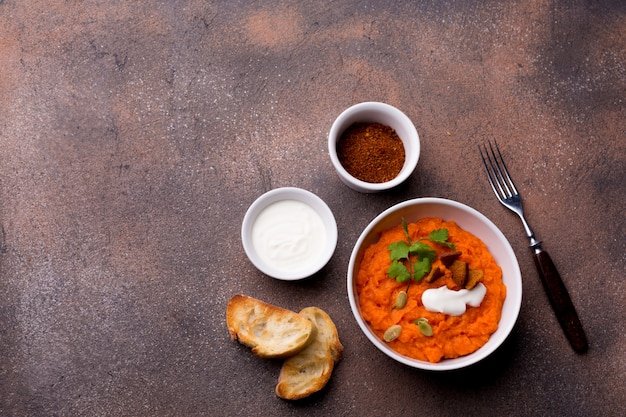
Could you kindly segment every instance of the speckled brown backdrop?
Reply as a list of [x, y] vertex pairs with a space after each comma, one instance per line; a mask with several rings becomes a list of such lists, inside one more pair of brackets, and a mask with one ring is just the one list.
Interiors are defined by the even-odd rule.
[[[626, 414], [625, 256], [626, 80], [626, 7], [622, 1], [349, 1], [271, 2], [175, 0], [161, 2], [0, 0], [0, 416], [160, 416], [339, 415], [620, 416]], [[344, 279], [352, 246], [369, 220], [394, 203], [422, 195], [450, 198], [474, 207], [494, 221], [510, 240], [522, 268], [524, 296], [519, 322], [506, 344], [487, 360], [463, 372], [431, 374], [396, 364], [379, 352], [363, 337], [349, 309]], [[346, 352], [325, 391], [300, 403], [281, 402], [273, 392], [281, 363], [258, 359], [228, 337], [223, 315], [228, 298], [239, 291], [297, 311], [310, 304], [324, 308], [336, 321]], [[264, 191], [281, 186], [298, 186], [319, 194], [334, 211], [340, 232], [337, 251], [323, 272], [298, 283], [276, 281], [260, 273], [246, 260], [239, 238], [240, 223], [249, 204]], [[407, 184], [392, 192], [367, 196], [346, 189], [332, 170], [326, 150], [326, 136], [334, 118], [349, 105], [373, 99], [400, 107], [415, 123], [423, 143], [419, 167]], [[495, 201], [480, 167], [476, 144], [497, 138], [523, 194], [529, 220], [562, 273], [592, 345], [586, 356], [572, 353], [543, 294], [519, 220]]]

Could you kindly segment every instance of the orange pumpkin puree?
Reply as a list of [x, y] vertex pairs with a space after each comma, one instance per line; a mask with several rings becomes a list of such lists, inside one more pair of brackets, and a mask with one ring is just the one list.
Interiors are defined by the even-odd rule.
[[[455, 358], [469, 354], [483, 346], [497, 329], [506, 295], [506, 288], [502, 281], [502, 272], [484, 243], [472, 234], [462, 229], [454, 222], [436, 218], [423, 218], [416, 222], [408, 224], [409, 235], [413, 241], [427, 237], [431, 231], [442, 228], [447, 228], [449, 235], [448, 241], [455, 244], [457, 250], [461, 251], [460, 260], [467, 262], [470, 269], [481, 269], [484, 273], [483, 283], [487, 289], [485, 297], [479, 307], [467, 306], [466, 312], [458, 317], [426, 310], [421, 301], [422, 293], [429, 288], [438, 288], [444, 285], [451, 289], [456, 289], [449, 270], [443, 266], [438, 258], [432, 265], [440, 267], [446, 274], [430, 284], [422, 280], [418, 282], [412, 281], [408, 293], [408, 302], [402, 310], [393, 308], [398, 292], [406, 290], [407, 283], [398, 283], [387, 275], [387, 270], [391, 262], [387, 246], [395, 241], [406, 240], [401, 224], [382, 233], [378, 242], [371, 245], [365, 250], [357, 276], [357, 289], [362, 316], [372, 329], [381, 339], [386, 329], [395, 324], [399, 324], [403, 327], [400, 336], [388, 344], [396, 351], [406, 356], [420, 360], [436, 363], [446, 358]], [[435, 334], [429, 337], [422, 335], [417, 326], [413, 321], [422, 317], [427, 319]], [[431, 242], [425, 241], [440, 254], [451, 249]]]

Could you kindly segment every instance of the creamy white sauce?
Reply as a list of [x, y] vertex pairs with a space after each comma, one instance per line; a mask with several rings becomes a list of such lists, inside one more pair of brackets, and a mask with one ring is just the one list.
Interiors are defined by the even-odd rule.
[[326, 237], [326, 231], [321, 218], [315, 210], [305, 203], [295, 200], [282, 200], [271, 204], [261, 211], [254, 222], [252, 230], [252, 243], [256, 252], [262, 260], [270, 266], [283, 271], [294, 271], [303, 269], [315, 262], [322, 254]]
[[422, 303], [427, 310], [433, 312], [439, 312], [454, 316], [462, 315], [466, 310], [466, 304], [477, 308], [481, 303], [486, 293], [486, 288], [482, 283], [478, 283], [472, 290], [462, 289], [457, 291], [449, 289], [445, 286], [435, 289], [426, 290], [422, 295]]

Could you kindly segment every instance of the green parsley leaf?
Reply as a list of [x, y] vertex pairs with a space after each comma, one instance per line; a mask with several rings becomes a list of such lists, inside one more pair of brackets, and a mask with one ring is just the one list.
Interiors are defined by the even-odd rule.
[[449, 236], [449, 232], [446, 228], [442, 228], [434, 230], [430, 233], [428, 238], [431, 242], [439, 244], [450, 248], [455, 250], [455, 245], [452, 243], [447, 241]]
[[448, 238], [449, 234], [447, 229], [445, 228], [440, 228], [442, 229], [437, 229], [432, 231], [429, 235], [429, 240], [434, 241], [432, 242], [446, 241]]
[[405, 265], [401, 262], [394, 260], [388, 268], [387, 273], [390, 277], [394, 279], [399, 283], [403, 283], [407, 281], [412, 277]]
[[413, 268], [414, 272], [413, 279], [418, 282], [419, 281], [430, 272], [431, 266], [431, 262], [429, 258], [424, 258], [414, 263]]
[[413, 244], [409, 249], [410, 253], [417, 256], [420, 259], [429, 259], [431, 263], [435, 261], [437, 253], [436, 251], [432, 249], [429, 245], [418, 241]]
[[395, 261], [408, 258], [410, 249], [408, 244], [403, 241], [398, 241], [390, 244], [387, 248], [390, 252], [390, 259]]

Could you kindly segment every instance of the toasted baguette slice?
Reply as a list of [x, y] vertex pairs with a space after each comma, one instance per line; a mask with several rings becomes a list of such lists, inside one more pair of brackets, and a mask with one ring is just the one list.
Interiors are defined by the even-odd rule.
[[227, 307], [226, 318], [228, 329], [232, 339], [252, 348], [252, 353], [265, 358], [284, 358], [296, 354], [312, 341], [314, 334], [314, 325], [310, 320], [292, 311], [268, 304], [257, 299], [243, 295], [236, 295], [231, 298]]
[[331, 376], [334, 366], [339, 360], [343, 351], [343, 347], [339, 340], [336, 327], [327, 313], [316, 307], [307, 307], [298, 313], [315, 323], [316, 333], [312, 342], [305, 348], [297, 354], [285, 360], [281, 369], [278, 383], [276, 387], [276, 396], [288, 400], [297, 400], [308, 396], [324, 388]]

